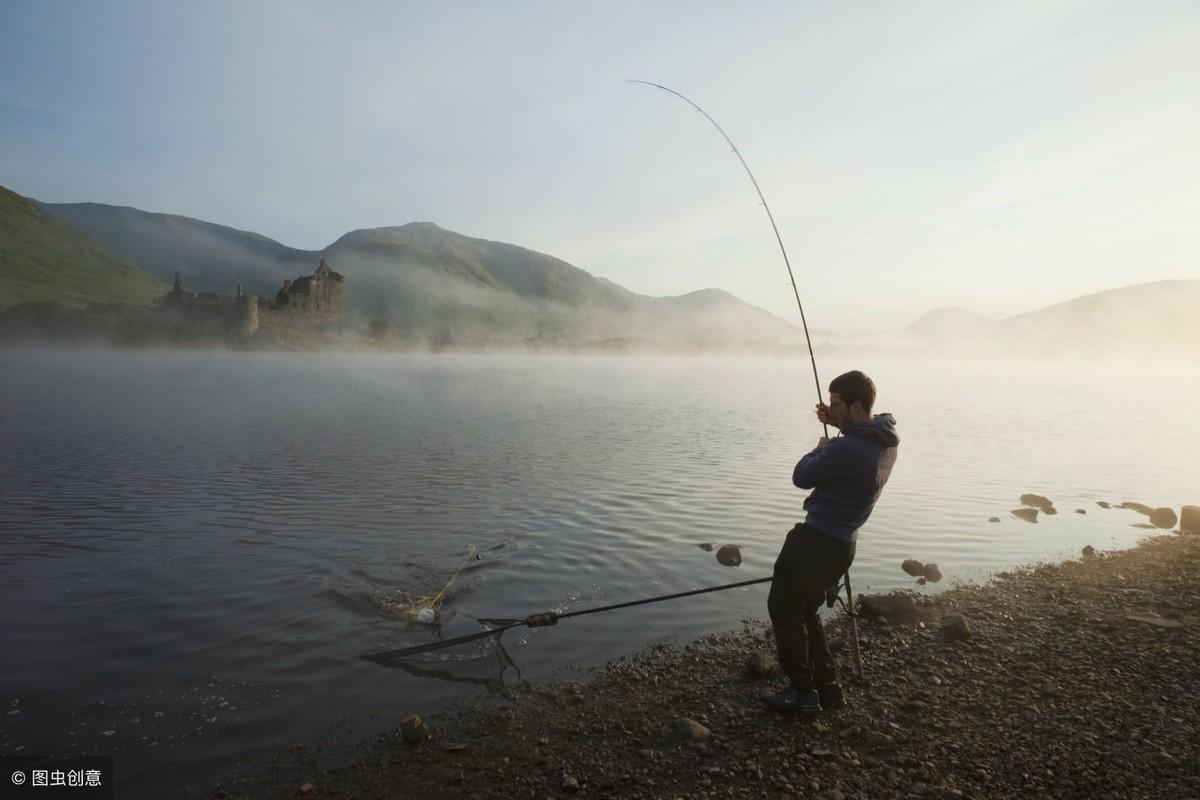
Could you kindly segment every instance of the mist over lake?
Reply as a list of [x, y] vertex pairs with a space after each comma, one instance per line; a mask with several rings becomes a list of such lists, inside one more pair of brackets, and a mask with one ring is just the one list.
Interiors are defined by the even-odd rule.
[[[418, 656], [407, 671], [362, 662], [358, 655], [479, 631], [478, 619], [572, 610], [768, 575], [786, 531], [802, 517], [803, 492], [790, 486], [791, 467], [822, 433], [811, 412], [816, 392], [806, 359], [135, 352], [0, 349], [0, 621], [5, 705], [0, 752], [115, 753], [125, 797], [179, 797], [203, 792], [238, 761], [321, 736], [365, 737], [410, 713], [430, 713], [497, 693], [517, 681], [563, 680], [655, 641], [678, 641], [765, 617], [766, 586], [716, 593], [505, 633], [502, 653], [485, 643]], [[955, 365], [845, 358], [820, 361], [822, 381], [861, 367], [880, 387], [876, 411], [895, 414], [902, 443], [894, 474], [860, 540], [852, 576], [858, 591], [915, 586], [898, 566], [905, 557], [937, 562], [950, 584], [1037, 560], [1075, 557], [1083, 546], [1123, 548], [1149, 533], [1140, 514], [1096, 504], [1135, 501], [1154, 507], [1198, 502], [1200, 428], [1174, 412], [1200, 389], [1197, 372], [987, 364]], [[398, 593], [431, 594], [444, 587], [471, 548], [476, 554], [448, 590], [440, 632], [396, 617]], [[1050, 496], [1060, 512], [1031, 525], [1009, 514], [1026, 491]], [[737, 569], [721, 566], [699, 543], [739, 544], [745, 561]]]

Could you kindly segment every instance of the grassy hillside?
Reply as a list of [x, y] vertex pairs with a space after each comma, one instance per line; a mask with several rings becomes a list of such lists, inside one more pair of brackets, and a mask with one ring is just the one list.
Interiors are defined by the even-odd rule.
[[26, 302], [54, 302], [76, 307], [94, 303], [123, 303], [148, 306], [170, 288], [167, 284], [147, 273], [131, 262], [117, 256], [100, 244], [78, 233], [61, 220], [47, 213], [34, 202], [0, 186], [0, 309]]
[[104, 245], [117, 254], [133, 261], [162, 280], [172, 281], [176, 270], [183, 272], [185, 284], [190, 290], [232, 295], [240, 282], [247, 294], [270, 295], [278, 291], [283, 280], [312, 273], [318, 263], [319, 253], [294, 249], [261, 235], [182, 216], [141, 211], [134, 208], [91, 203], [44, 204], [43, 208], [71, 225], [74, 229]]

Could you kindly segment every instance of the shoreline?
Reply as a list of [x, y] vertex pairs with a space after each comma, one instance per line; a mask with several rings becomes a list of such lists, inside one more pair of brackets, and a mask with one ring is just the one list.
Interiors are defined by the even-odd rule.
[[[845, 615], [828, 622], [847, 695], [848, 707], [810, 719], [781, 715], [763, 706], [763, 697], [787, 682], [777, 674], [760, 677], [747, 666], [757, 652], [774, 658], [765, 623], [747, 620], [740, 631], [709, 635], [684, 645], [658, 645], [600, 667], [583, 683], [517, 687], [474, 706], [440, 714], [413, 730], [397, 729], [356, 746], [349, 761], [322, 748], [297, 747], [277, 756], [267, 769], [235, 777], [214, 789], [213, 798], [555, 797], [666, 798], [785, 797], [861, 798], [1134, 797], [1200, 798], [1200, 710], [1195, 691], [1200, 671], [1200, 535], [1165, 533], [1123, 550], [1000, 573], [984, 584], [955, 586], [933, 595], [864, 596], [860, 624], [866, 682], [855, 683]], [[944, 617], [955, 613], [968, 621], [970, 638], [951, 642], [940, 628]]]

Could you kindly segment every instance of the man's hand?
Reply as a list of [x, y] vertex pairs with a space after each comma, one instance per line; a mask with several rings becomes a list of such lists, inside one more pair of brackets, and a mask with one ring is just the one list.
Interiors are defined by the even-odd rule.
[[820, 449], [824, 447], [828, 444], [830, 440], [827, 437], [821, 436], [817, 444], [817, 449]]
[[822, 402], [818, 402], [815, 407], [816, 409], [817, 420], [823, 424], [829, 424], [829, 409], [827, 405]]

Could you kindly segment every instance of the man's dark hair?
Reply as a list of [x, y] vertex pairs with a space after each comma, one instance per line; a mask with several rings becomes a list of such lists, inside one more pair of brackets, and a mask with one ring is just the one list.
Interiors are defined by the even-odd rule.
[[860, 402], [865, 413], [870, 415], [876, 396], [876, 387], [872, 380], [862, 372], [855, 370], [836, 377], [829, 386], [829, 392], [836, 393], [849, 407], [854, 401]]

